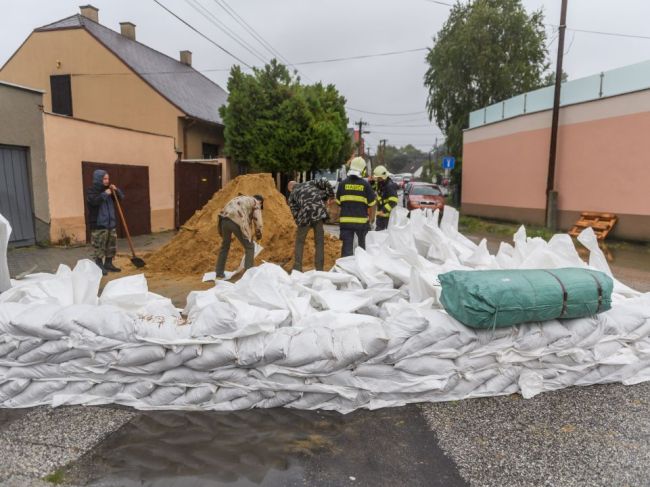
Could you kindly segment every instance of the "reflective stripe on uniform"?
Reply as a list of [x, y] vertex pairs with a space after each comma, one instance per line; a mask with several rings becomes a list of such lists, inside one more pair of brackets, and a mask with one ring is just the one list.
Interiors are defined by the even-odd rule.
[[359, 217], [341, 216], [339, 220], [340, 223], [352, 223], [363, 224], [368, 222], [368, 217]]
[[399, 202], [398, 197], [392, 196], [390, 197], [388, 197], [387, 200], [388, 201], [390, 202], [391, 201], [397, 204]]
[[390, 213], [392, 210], [393, 206], [392, 206], [388, 203], [387, 202], [384, 206], [385, 209]]
[[371, 201], [373, 202], [368, 203], [368, 206], [371, 207], [375, 205], [377, 201], [375, 200]]
[[343, 202], [349, 201], [360, 202], [366, 204], [367, 204], [367, 199], [365, 196], [355, 195], [343, 195], [340, 197], [340, 201]]

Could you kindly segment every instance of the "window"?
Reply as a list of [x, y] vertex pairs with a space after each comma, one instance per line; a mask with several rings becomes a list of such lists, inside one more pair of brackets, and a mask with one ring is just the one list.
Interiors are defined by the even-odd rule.
[[72, 105], [71, 82], [70, 75], [55, 75], [50, 77], [52, 104], [52, 112], [55, 113], [69, 116], [73, 116]]
[[442, 194], [440, 190], [433, 186], [426, 186], [414, 186], [410, 194], [415, 195], [440, 196]]
[[219, 153], [219, 146], [215, 144], [206, 143], [202, 143], [202, 148], [203, 158], [206, 159], [214, 159], [218, 157]]

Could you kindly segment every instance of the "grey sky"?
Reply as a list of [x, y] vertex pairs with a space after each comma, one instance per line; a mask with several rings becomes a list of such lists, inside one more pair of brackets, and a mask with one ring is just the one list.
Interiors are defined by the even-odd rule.
[[[445, 21], [450, 8], [425, 0], [227, 0], [228, 4], [289, 61], [294, 63], [432, 46], [432, 38]], [[403, 116], [376, 115], [349, 110], [350, 123], [362, 117], [371, 123], [367, 138], [374, 154], [378, 140], [384, 138], [394, 145], [413, 144], [424, 150], [431, 147], [439, 130], [429, 123], [424, 112], [426, 96], [422, 81], [426, 68], [423, 51], [393, 56], [298, 66], [305, 82], [321, 81], [335, 84], [348, 101], [348, 106], [371, 112], [416, 114]], [[150, 0], [89, 0], [99, 9], [100, 23], [117, 31], [121, 20], [137, 24], [137, 40], [176, 58], [180, 49], [192, 50], [194, 67], [200, 70], [224, 69], [204, 73], [225, 88], [229, 68], [235, 61], [185, 26]], [[567, 31], [565, 68], [571, 79], [650, 59], [650, 39], [632, 39]], [[569, 0], [568, 27], [573, 28], [650, 36], [650, 2], [646, 0]], [[0, 0], [3, 10], [0, 20], [0, 63], [4, 63], [34, 28], [77, 13], [79, 5], [89, 2], [80, 0]], [[198, 2], [270, 59], [270, 55], [221, 9], [215, 0], [159, 0], [204, 33], [251, 65], [262, 63], [191, 7], [189, 3]], [[544, 8], [547, 24], [558, 25], [561, 0], [523, 0], [527, 9]], [[551, 57], [554, 61], [557, 41], [550, 43]], [[556, 38], [553, 27], [548, 27], [549, 41]]]

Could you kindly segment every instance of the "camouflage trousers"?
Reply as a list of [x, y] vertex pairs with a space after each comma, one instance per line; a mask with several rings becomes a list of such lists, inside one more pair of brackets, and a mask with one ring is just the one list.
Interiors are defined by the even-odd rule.
[[116, 229], [97, 229], [91, 231], [91, 244], [93, 248], [93, 258], [97, 259], [108, 258], [112, 258], [116, 255], [117, 234]]

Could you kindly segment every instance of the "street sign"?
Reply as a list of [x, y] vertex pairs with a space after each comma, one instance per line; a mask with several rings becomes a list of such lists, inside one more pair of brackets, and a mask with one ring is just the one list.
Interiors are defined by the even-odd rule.
[[454, 169], [455, 165], [455, 158], [452, 156], [444, 156], [442, 160], [442, 168], [445, 169]]

